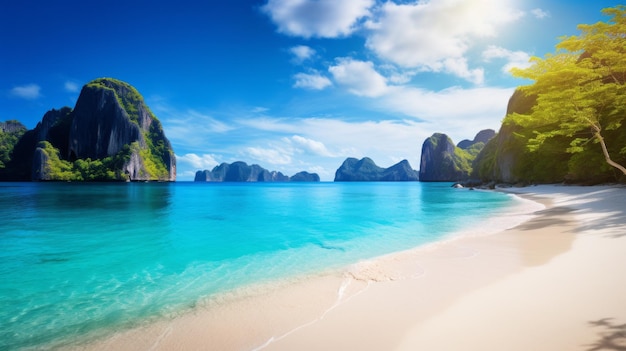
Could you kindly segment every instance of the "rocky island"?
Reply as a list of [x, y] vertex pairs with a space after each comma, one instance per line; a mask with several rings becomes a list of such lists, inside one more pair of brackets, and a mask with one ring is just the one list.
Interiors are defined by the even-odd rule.
[[372, 159], [366, 157], [360, 160], [353, 158], [347, 158], [336, 172], [334, 182], [361, 181], [419, 181], [418, 172], [412, 169], [408, 161], [404, 160], [388, 168], [383, 168], [376, 165]]
[[280, 172], [274, 171], [270, 171], [256, 164], [250, 165], [241, 161], [230, 163], [223, 163], [215, 167], [210, 172], [209, 170], [197, 171], [194, 180], [196, 182], [320, 182], [320, 177], [316, 173], [300, 172], [291, 177], [287, 176]]
[[420, 181], [431, 182], [437, 182], [466, 181], [472, 176], [473, 166], [473, 162], [484, 147], [486, 143], [494, 137], [496, 133], [492, 129], [487, 129], [479, 132], [473, 140], [463, 140], [459, 144], [455, 145], [451, 139], [446, 134], [436, 133], [424, 141], [421, 154], [419, 175]]
[[9, 146], [11, 151], [8, 157], [4, 157], [0, 170], [0, 180], [69, 181], [174, 181], [176, 177], [176, 162], [174, 152], [169, 141], [166, 137], [160, 122], [145, 104], [143, 98], [135, 88], [124, 82], [110, 78], [101, 78], [90, 82], [83, 87], [74, 109], [67, 107], [48, 111], [34, 129], [26, 131], [14, 122], [5, 122], [0, 129], [1, 140], [16, 140]]

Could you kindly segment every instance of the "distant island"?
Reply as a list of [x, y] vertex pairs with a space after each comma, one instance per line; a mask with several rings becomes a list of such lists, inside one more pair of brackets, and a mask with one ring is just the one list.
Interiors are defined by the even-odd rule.
[[74, 108], [65, 107], [48, 111], [33, 130], [27, 130], [19, 121], [10, 121], [0, 124], [0, 180], [24, 181], [176, 181], [176, 163], [174, 151], [164, 132], [160, 122], [145, 104], [143, 98], [135, 88], [124, 82], [110, 78], [100, 78], [88, 83], [83, 87]]
[[382, 168], [376, 165], [372, 159], [365, 157], [360, 160], [353, 158], [347, 158], [336, 172], [334, 182], [341, 182], [364, 181], [418, 181], [419, 177], [418, 172], [412, 169], [408, 161], [404, 160], [388, 168]]
[[250, 165], [241, 161], [230, 163], [223, 163], [210, 170], [196, 171], [194, 182], [319, 182], [320, 178], [318, 174], [314, 173], [310, 173], [302, 171], [290, 177], [276, 171], [270, 171], [256, 164]]
[[467, 181], [472, 177], [473, 169], [473, 163], [488, 141], [492, 139], [496, 134], [494, 130], [489, 129], [480, 131], [472, 140], [464, 140], [455, 145], [452, 140], [446, 134], [436, 133], [424, 141], [421, 152], [419, 176], [420, 181], [431, 182], [446, 182]]

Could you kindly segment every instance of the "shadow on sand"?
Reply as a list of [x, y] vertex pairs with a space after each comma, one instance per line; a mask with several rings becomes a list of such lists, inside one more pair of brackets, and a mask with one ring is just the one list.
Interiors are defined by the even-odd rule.
[[[617, 186], [591, 187], [578, 187], [573, 189], [573, 193], [576, 199], [576, 204], [571, 207], [561, 206], [557, 206], [535, 213], [540, 216], [534, 220], [527, 223], [528, 229], [535, 229], [543, 225], [553, 223], [561, 220], [558, 216], [570, 213], [578, 215], [592, 214], [598, 218], [592, 219], [584, 220], [577, 227], [574, 232], [583, 234], [600, 230], [604, 232], [607, 238], [619, 238], [626, 237], [626, 232], [624, 223], [626, 223], [626, 186], [621, 185]], [[531, 199], [537, 195], [529, 194], [524, 194]], [[562, 187], [566, 189], [567, 185]]]
[[602, 350], [613, 351], [626, 351], [626, 323], [622, 324], [615, 322], [613, 318], [604, 318], [599, 320], [588, 322], [593, 327], [601, 330], [598, 332], [599, 340], [590, 346], [586, 351], [598, 351]]
[[624, 229], [624, 223], [626, 223], [626, 187], [622, 186], [614, 186], [607, 189], [591, 191], [589, 193], [579, 197], [580, 201], [587, 202], [584, 204], [585, 210], [580, 210], [580, 213], [591, 212], [601, 215], [601, 219], [585, 222], [577, 230], [582, 233], [594, 229], [600, 229], [606, 231], [609, 238], [617, 238], [626, 237], [626, 232]]
[[564, 219], [556, 217], [560, 215], [565, 215], [569, 213], [574, 212], [576, 210], [566, 207], [554, 207], [548, 209], [535, 212], [536, 217], [518, 226], [517, 228], [523, 230], [535, 230], [545, 228], [554, 225], [563, 225], [568, 223], [568, 221]]

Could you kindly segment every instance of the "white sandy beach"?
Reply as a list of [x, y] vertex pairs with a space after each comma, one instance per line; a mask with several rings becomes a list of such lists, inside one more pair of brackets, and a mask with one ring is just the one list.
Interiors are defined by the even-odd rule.
[[516, 227], [494, 235], [465, 237], [424, 248], [399, 253], [355, 265], [343, 271], [333, 272], [286, 283], [278, 287], [261, 287], [246, 294], [207, 303], [188, 314], [129, 330], [78, 348], [96, 350], [438, 350], [626, 350], [626, 187], [538, 186], [508, 190], [547, 205], [528, 221]]

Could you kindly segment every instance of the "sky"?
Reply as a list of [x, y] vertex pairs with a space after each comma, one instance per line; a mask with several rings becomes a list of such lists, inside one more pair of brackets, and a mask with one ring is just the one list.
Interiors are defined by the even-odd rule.
[[526, 66], [530, 57], [554, 52], [560, 36], [580, 34], [576, 25], [607, 20], [600, 9], [620, 4], [612, 1], [590, 0], [263, 0], [151, 1], [7, 0], [0, 9], [0, 121], [18, 119], [30, 129], [35, 127], [47, 110], [75, 105], [83, 85], [96, 78], [113, 77], [135, 86], [160, 121], [177, 157], [177, 180], [192, 180], [196, 171], [210, 169], [223, 162], [242, 161], [292, 175], [300, 171], [317, 172], [323, 181], [333, 181], [335, 171], [347, 157], [370, 157], [381, 167], [388, 167], [406, 158], [417, 171], [424, 140], [435, 132], [447, 133], [455, 143], [472, 138], [482, 129], [499, 129], [509, 97], [517, 86], [530, 83], [510, 76], [509, 68]]

